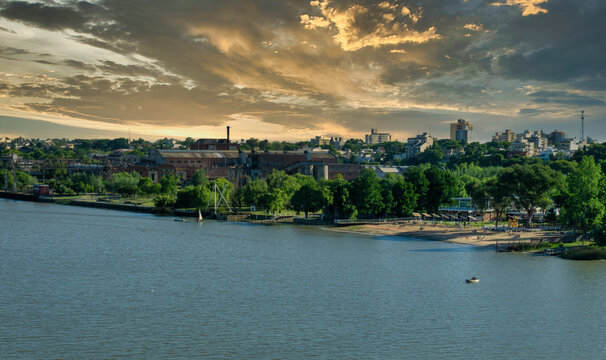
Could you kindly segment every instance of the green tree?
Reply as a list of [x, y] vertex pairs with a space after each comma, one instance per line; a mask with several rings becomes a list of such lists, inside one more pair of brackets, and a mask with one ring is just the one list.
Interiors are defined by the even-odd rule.
[[427, 192], [429, 188], [429, 181], [425, 175], [424, 170], [420, 167], [410, 167], [405, 174], [405, 180], [411, 184], [414, 192], [418, 195], [417, 202], [414, 210], [421, 211], [425, 211], [427, 204]]
[[208, 187], [199, 185], [195, 186], [191, 185], [184, 188], [178, 191], [176, 199], [175, 206], [179, 208], [194, 208], [201, 209], [206, 208], [212, 195], [210, 190]]
[[215, 191], [214, 190], [214, 186], [216, 185], [217, 193], [217, 201], [218, 203], [222, 192], [223, 196], [221, 203], [230, 203], [231, 201], [234, 188], [233, 184], [228, 180], [224, 178], [217, 178], [212, 181], [210, 185], [211, 192]]
[[170, 195], [174, 197], [176, 195], [178, 187], [178, 179], [175, 177], [171, 175], [165, 175], [160, 179], [159, 183], [161, 187], [160, 188], [160, 193], [162, 194], [166, 194]]
[[396, 217], [407, 217], [411, 215], [413, 211], [416, 207], [417, 201], [419, 195], [415, 193], [413, 185], [405, 180], [401, 179], [394, 184], [392, 188], [394, 199], [393, 212]]
[[384, 178], [380, 180], [381, 196], [383, 200], [383, 207], [382, 211], [381, 216], [385, 217], [394, 214], [394, 208], [396, 204], [395, 196], [393, 191], [395, 185], [403, 176], [392, 174], [387, 174]]
[[516, 208], [523, 209], [527, 212], [528, 223], [530, 222], [534, 214], [538, 208], [546, 208], [551, 202], [551, 195], [561, 187], [562, 181], [562, 174], [542, 164], [537, 163], [535, 164], [516, 164], [506, 169], [499, 174], [498, 179], [499, 185], [509, 190]]
[[600, 184], [604, 176], [600, 168], [595, 162], [593, 156], [584, 156], [581, 160], [577, 169], [568, 175], [565, 182], [561, 218], [565, 224], [571, 226], [576, 230], [582, 230], [584, 235], [596, 225], [601, 223], [603, 219], [605, 211], [604, 203], [599, 199], [600, 191]]
[[113, 174], [110, 184], [110, 187], [114, 193], [117, 193], [123, 196], [130, 196], [136, 194], [138, 190], [138, 184], [140, 179], [140, 175], [134, 171], [132, 174], [124, 172]]
[[309, 212], [314, 212], [324, 208], [328, 204], [330, 197], [330, 191], [325, 187], [321, 186], [314, 181], [305, 183], [301, 188], [294, 193], [291, 199], [291, 203], [295, 211], [303, 211], [307, 219]]
[[327, 211], [333, 219], [355, 219], [357, 215], [357, 210], [354, 205], [350, 201], [350, 184], [345, 180], [341, 174], [338, 174], [334, 180], [328, 182], [327, 185], [331, 198], [327, 207]]
[[250, 206], [257, 206], [262, 204], [261, 200], [268, 190], [267, 183], [263, 179], [258, 179], [248, 182], [243, 188], [243, 199], [245, 203]]
[[286, 208], [287, 200], [287, 195], [282, 190], [278, 188], [274, 188], [265, 193], [262, 198], [261, 201], [264, 207], [269, 214], [269, 212], [274, 213], [279, 212]]
[[358, 213], [365, 217], [373, 217], [381, 215], [383, 212], [384, 207], [383, 200], [381, 193], [381, 189], [380, 182], [374, 170], [365, 167], [360, 173], [360, 176], [353, 181], [351, 188], [352, 202], [358, 211]]
[[460, 195], [460, 189], [459, 184], [454, 176], [449, 172], [434, 166], [432, 166], [424, 172], [426, 178], [429, 183], [428, 189], [425, 197], [426, 201], [427, 211], [434, 213], [438, 211], [440, 205], [450, 203], [453, 197]]
[[[497, 178], [491, 178], [482, 185], [482, 191], [486, 194], [485, 199], [489, 204], [490, 207], [494, 210], [495, 220], [495, 226], [498, 226], [499, 219], [507, 212], [511, 205], [512, 201], [512, 194], [510, 190], [507, 186], [503, 186], [498, 180]], [[478, 204], [476, 197], [476, 204]]]
[[209, 179], [207, 178], [206, 173], [204, 169], [198, 169], [194, 174], [192, 178], [192, 184], [196, 186], [207, 186], [209, 183]]
[[160, 208], [171, 208], [175, 206], [175, 199], [172, 195], [168, 194], [160, 194], [155, 196], [153, 200], [154, 204], [155, 207]]

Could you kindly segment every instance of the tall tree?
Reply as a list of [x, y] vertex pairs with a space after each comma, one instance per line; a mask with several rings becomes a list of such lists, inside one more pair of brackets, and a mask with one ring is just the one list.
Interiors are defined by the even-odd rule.
[[495, 220], [495, 226], [498, 226], [498, 222], [502, 215], [506, 213], [511, 205], [512, 201], [512, 195], [510, 189], [506, 186], [502, 186], [496, 178], [491, 178], [482, 185], [483, 191], [486, 195], [486, 199], [488, 202], [490, 207], [494, 210]]
[[373, 169], [365, 168], [360, 172], [360, 176], [352, 182], [352, 202], [358, 211], [358, 213], [365, 217], [372, 217], [382, 214], [384, 206], [381, 192], [381, 188], [379, 180]]
[[437, 212], [441, 204], [450, 203], [452, 198], [460, 194], [459, 191], [459, 185], [455, 177], [449, 172], [441, 169], [435, 166], [432, 166], [424, 172], [429, 184], [426, 196], [426, 201], [427, 211], [432, 212]]
[[286, 194], [279, 188], [274, 189], [270, 190], [264, 194], [261, 200], [262, 203], [268, 213], [270, 212], [274, 213], [282, 211], [286, 207], [288, 198]]
[[426, 198], [427, 192], [429, 188], [429, 181], [425, 175], [424, 170], [420, 167], [410, 167], [405, 174], [405, 180], [411, 184], [414, 192], [418, 195], [417, 203], [414, 210], [420, 211], [424, 211], [427, 205]]
[[196, 186], [190, 185], [178, 191], [176, 201], [176, 206], [180, 208], [194, 208], [201, 209], [205, 208], [208, 204], [209, 200], [211, 196], [211, 192], [209, 188], [205, 186]]
[[517, 208], [526, 210], [528, 222], [531, 222], [533, 216], [539, 208], [546, 208], [551, 202], [551, 196], [555, 191], [559, 190], [562, 184], [562, 174], [542, 164], [537, 163], [535, 164], [513, 165], [500, 173], [498, 177], [498, 181], [499, 185], [509, 190], [511, 194], [513, 201]]
[[338, 174], [334, 180], [328, 182], [328, 188], [330, 192], [331, 201], [326, 209], [334, 219], [354, 219], [357, 215], [357, 210], [354, 205], [350, 201], [350, 184], [345, 180], [341, 174]]
[[600, 186], [604, 176], [600, 168], [595, 162], [593, 156], [584, 156], [579, 164], [578, 168], [567, 176], [565, 183], [563, 194], [563, 201], [561, 218], [567, 225], [571, 226], [576, 230], [582, 230], [584, 235], [597, 224], [601, 223], [603, 219], [605, 211], [604, 203], [600, 199]]
[[296, 211], [303, 211], [307, 219], [309, 212], [317, 211], [323, 208], [328, 203], [330, 194], [327, 188], [321, 186], [314, 181], [306, 183], [298, 190], [294, 194], [291, 199], [291, 204]]
[[209, 184], [209, 180], [204, 169], [198, 169], [194, 174], [192, 178], [192, 184], [196, 186], [206, 186]]
[[159, 182], [161, 186], [161, 193], [163, 194], [167, 194], [173, 196], [175, 196], [177, 192], [177, 187], [178, 179], [175, 177], [171, 175], [166, 175], [161, 178]]
[[411, 215], [417, 204], [418, 194], [414, 192], [414, 188], [412, 184], [402, 179], [401, 179], [395, 183], [392, 188], [394, 198], [393, 211], [394, 215], [398, 217], [407, 217]]
[[268, 190], [266, 180], [258, 179], [248, 182], [243, 188], [243, 199], [246, 204], [250, 206], [256, 206], [261, 205], [261, 200], [262, 198]]

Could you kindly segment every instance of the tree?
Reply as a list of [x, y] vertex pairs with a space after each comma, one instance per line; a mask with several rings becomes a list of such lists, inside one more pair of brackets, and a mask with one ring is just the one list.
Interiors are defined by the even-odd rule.
[[211, 192], [209, 188], [205, 186], [195, 186], [191, 185], [193, 186], [188, 186], [178, 191], [175, 206], [181, 208], [194, 208], [201, 209], [206, 207], [211, 196]]
[[420, 167], [412, 167], [407, 170], [405, 176], [405, 180], [411, 184], [413, 188], [414, 193], [418, 194], [417, 202], [414, 210], [420, 211], [424, 211], [426, 208], [426, 198], [427, 192], [429, 188], [429, 181], [425, 175], [424, 170]]
[[287, 196], [280, 188], [275, 188], [265, 193], [262, 198], [261, 201], [264, 207], [268, 213], [270, 212], [274, 213], [282, 211], [286, 206], [287, 200]]
[[455, 177], [449, 172], [441, 169], [435, 166], [432, 166], [424, 172], [426, 178], [429, 183], [428, 189], [426, 195], [426, 209], [430, 212], [437, 212], [441, 204], [450, 203], [452, 198], [460, 194], [460, 190], [459, 185]]
[[165, 175], [160, 179], [159, 183], [161, 187], [160, 190], [161, 194], [166, 194], [170, 195], [175, 196], [177, 192], [177, 187], [178, 179], [175, 177], [171, 175]]
[[384, 208], [383, 199], [381, 193], [381, 188], [379, 180], [373, 169], [365, 168], [360, 172], [360, 176], [353, 181], [351, 189], [352, 195], [352, 202], [360, 215], [367, 217], [377, 216], [382, 214]]
[[338, 174], [334, 180], [328, 182], [327, 185], [330, 195], [331, 200], [328, 205], [327, 208], [328, 213], [335, 219], [345, 218], [348, 219], [355, 219], [357, 215], [357, 210], [354, 205], [350, 201], [350, 184], [345, 180], [341, 174]]
[[114, 173], [110, 183], [110, 187], [113, 192], [126, 196], [134, 195], [138, 190], [138, 184], [140, 179], [140, 175], [138, 173], [134, 172], [131, 174], [124, 172], [120, 173]]
[[223, 196], [223, 200], [221, 202], [229, 203], [231, 201], [232, 195], [234, 188], [233, 184], [228, 180], [224, 178], [217, 178], [211, 182], [211, 186], [210, 188], [212, 193], [214, 191], [214, 187], [216, 184], [217, 198], [218, 203], [222, 192]]
[[139, 180], [138, 187], [140, 192], [145, 195], [159, 194], [161, 191], [161, 184], [158, 183], [154, 184], [151, 178], [147, 177], [143, 177]]
[[330, 194], [327, 188], [321, 186], [314, 181], [306, 183], [298, 190], [294, 193], [291, 199], [291, 204], [296, 211], [303, 211], [307, 219], [309, 212], [314, 212], [320, 210], [328, 203]]
[[411, 215], [417, 204], [418, 194], [414, 192], [414, 188], [412, 184], [402, 179], [401, 179], [395, 183], [392, 188], [394, 198], [393, 211], [394, 215], [398, 217], [407, 217]]
[[204, 169], [198, 169], [194, 174], [192, 178], [192, 184], [195, 186], [206, 186], [209, 184], [209, 180], [206, 175], [206, 173]]
[[494, 211], [495, 217], [495, 226], [498, 226], [498, 222], [502, 215], [505, 214], [511, 205], [512, 199], [512, 195], [510, 190], [507, 186], [503, 186], [496, 178], [491, 178], [482, 185], [483, 191], [486, 195], [485, 199], [486, 199]]
[[600, 168], [595, 162], [592, 156], [584, 156], [579, 164], [578, 168], [567, 176], [563, 192], [563, 201], [561, 218], [565, 224], [572, 226], [575, 230], [579, 229], [582, 230], [584, 235], [596, 225], [601, 223], [603, 219], [605, 211], [604, 203], [599, 199], [600, 191], [600, 183], [604, 176]]
[[444, 155], [443, 151], [436, 147], [432, 147], [427, 149], [418, 156], [418, 159], [419, 163], [422, 163], [437, 164], [443, 159]]
[[160, 208], [170, 208], [175, 206], [175, 201], [174, 197], [168, 194], [161, 194], [156, 196], [155, 196], [153, 200], [154, 204], [155, 207]]
[[244, 202], [250, 206], [256, 206], [261, 204], [261, 200], [264, 195], [268, 191], [267, 184], [264, 180], [257, 179], [250, 182], [243, 186], [243, 196]]
[[528, 222], [530, 223], [533, 216], [538, 208], [546, 208], [551, 202], [551, 195], [562, 185], [562, 177], [561, 173], [555, 171], [545, 165], [536, 163], [537, 164], [527, 164], [521, 165], [517, 164], [505, 169], [499, 174], [498, 179], [499, 186], [509, 190], [515, 205], [520, 209], [524, 209], [527, 213]]
[[83, 193], [102, 192], [104, 189], [104, 184], [101, 176], [94, 175], [80, 172], [80, 173], [71, 174], [65, 182], [65, 185], [70, 187], [74, 192], [79, 194]]

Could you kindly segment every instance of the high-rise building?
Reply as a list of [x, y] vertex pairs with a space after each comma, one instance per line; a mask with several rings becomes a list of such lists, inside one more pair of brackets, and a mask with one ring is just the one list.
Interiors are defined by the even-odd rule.
[[371, 129], [371, 133], [365, 135], [365, 142], [370, 145], [375, 144], [386, 142], [391, 142], [391, 133], [380, 133], [375, 129]]
[[450, 123], [450, 139], [456, 141], [460, 141], [463, 143], [468, 143], [471, 138], [471, 131], [474, 129], [471, 123], [463, 119], [459, 119], [456, 123]]
[[511, 131], [512, 130], [506, 130], [502, 133], [499, 132], [495, 132], [495, 134], [492, 138], [492, 141], [505, 142], [513, 142], [516, 137], [516, 133]]

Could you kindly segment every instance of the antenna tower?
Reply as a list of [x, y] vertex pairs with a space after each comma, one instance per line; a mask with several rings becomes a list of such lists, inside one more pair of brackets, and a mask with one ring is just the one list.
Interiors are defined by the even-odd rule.
[[582, 110], [581, 113], [581, 141], [582, 143], [585, 139], [584, 134], [584, 110]]

